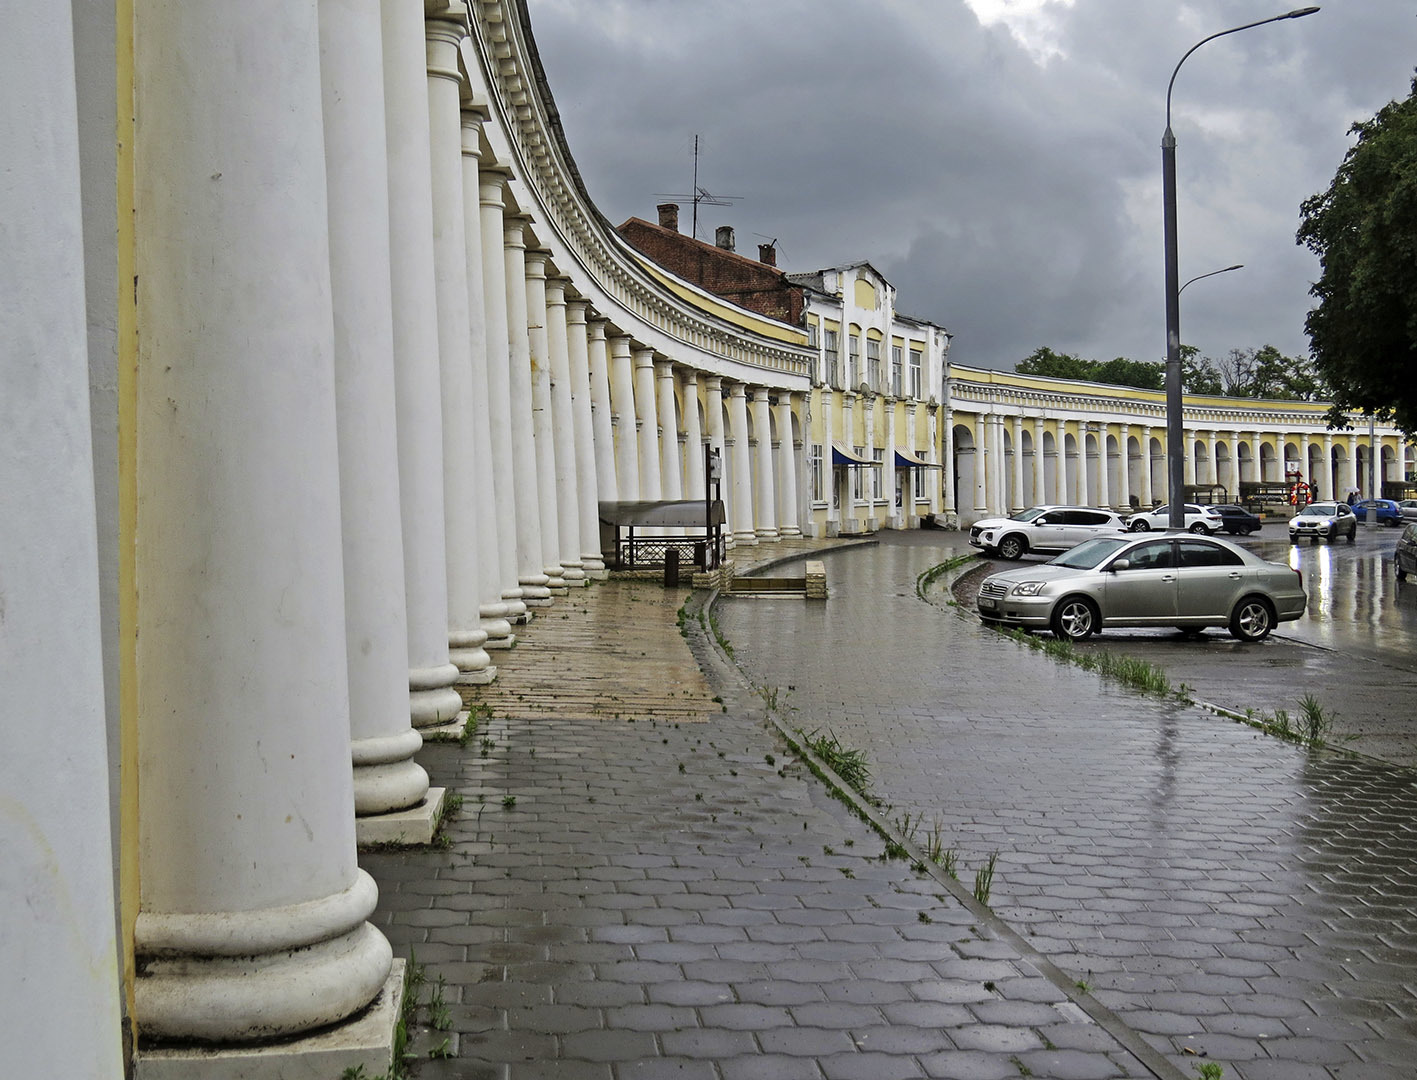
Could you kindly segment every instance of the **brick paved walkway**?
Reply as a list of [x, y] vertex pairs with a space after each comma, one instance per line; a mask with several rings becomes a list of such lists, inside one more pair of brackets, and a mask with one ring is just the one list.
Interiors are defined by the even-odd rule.
[[[431, 745], [421, 757], [434, 777], [467, 800], [450, 826], [448, 850], [367, 853], [360, 858], [381, 885], [377, 921], [401, 955], [415, 954], [448, 1005], [448, 1031], [422, 1033], [415, 1046], [451, 1055], [422, 1061], [416, 1073], [423, 1078], [770, 1078], [1045, 1077], [1100, 1078], [1152, 1075], [1137, 1058], [1073, 1002], [1014, 939], [901, 859], [884, 859], [882, 841], [809, 776], [761, 721], [762, 700], [723, 673], [703, 626], [691, 617], [687, 640], [674, 630], [677, 602], [652, 585], [623, 583], [604, 635], [632, 661], [639, 650], [657, 679], [610, 702], [548, 695], [546, 672], [521, 668], [541, 634], [549, 656], [575, 652], [550, 646], [560, 626], [569, 639], [585, 638], [577, 600], [535, 621], [519, 647], [500, 657], [493, 719], [467, 748]], [[703, 677], [693, 647], [724, 699], [716, 714], [705, 708]], [[699, 723], [655, 713], [692, 700]], [[573, 683], [579, 672], [569, 665], [558, 679]]]
[[1116, 689], [915, 598], [915, 576], [963, 546], [960, 540], [929, 533], [889, 538], [870, 554], [827, 557], [833, 600], [823, 609], [765, 601], [721, 603], [719, 622], [752, 682], [780, 689], [796, 726], [830, 728], [845, 744], [866, 749], [876, 769], [873, 789], [901, 815], [938, 826], [969, 878], [990, 852], [999, 851], [993, 909], [1193, 1077], [1202, 1054], [1240, 1080], [1411, 1077], [1417, 1055], [1417, 776], [1406, 770], [1328, 753], [1312, 753], [1203, 712]]

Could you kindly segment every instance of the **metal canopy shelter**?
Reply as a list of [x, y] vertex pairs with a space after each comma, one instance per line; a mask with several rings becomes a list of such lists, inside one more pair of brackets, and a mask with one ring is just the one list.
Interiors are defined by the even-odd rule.
[[[600, 501], [599, 506], [603, 551], [614, 550], [613, 566], [618, 569], [647, 569], [664, 567], [674, 552], [676, 563], [693, 565], [705, 570], [717, 569], [723, 558], [723, 527], [727, 519], [724, 504], [720, 499], [707, 500], [633, 501]], [[637, 535], [635, 530], [653, 530], [656, 535]]]

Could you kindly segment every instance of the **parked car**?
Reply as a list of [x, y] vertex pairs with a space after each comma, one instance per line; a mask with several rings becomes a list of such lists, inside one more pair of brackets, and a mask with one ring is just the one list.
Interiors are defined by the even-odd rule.
[[1398, 580], [1405, 580], [1409, 573], [1417, 574], [1417, 522], [1412, 522], [1405, 525], [1397, 543], [1394, 557], [1396, 568], [1396, 576]]
[[1316, 544], [1320, 538], [1332, 541], [1345, 534], [1351, 543], [1356, 537], [1357, 519], [1350, 507], [1343, 503], [1327, 502], [1315, 502], [1305, 507], [1289, 521], [1288, 530], [1290, 541], [1306, 538]]
[[1044, 564], [1010, 569], [990, 575], [982, 582], [975, 605], [983, 622], [1030, 628], [1049, 628], [1057, 638], [1083, 639], [1107, 626], [1173, 626], [1188, 633], [1212, 626], [1225, 626], [1240, 641], [1263, 640], [1278, 623], [1297, 619], [1304, 613], [1307, 599], [1299, 572], [1286, 565], [1267, 561], [1223, 538], [1168, 534], [1159, 536], [1097, 537]]
[[1121, 518], [1111, 511], [1082, 507], [1044, 505], [1030, 508], [1008, 518], [985, 519], [971, 525], [969, 536], [969, 544], [1006, 559], [1014, 560], [1031, 551], [1055, 553], [1062, 552], [1094, 536], [1125, 531], [1126, 526]]
[[1394, 500], [1372, 498], [1357, 501], [1351, 505], [1352, 509], [1359, 521], [1366, 522], [1369, 510], [1375, 511], [1377, 524], [1384, 525], [1397, 526], [1401, 524], [1402, 518], [1401, 510], [1398, 504]]
[[1417, 499], [1399, 500], [1398, 503], [1399, 510], [1404, 521], [1417, 520]]
[[[1213, 534], [1224, 528], [1224, 520], [1215, 507], [1196, 504], [1184, 504], [1184, 526], [1189, 532]], [[1152, 510], [1131, 515], [1127, 520], [1127, 527], [1133, 531], [1145, 531], [1169, 528], [1169, 503]]]
[[1238, 505], [1217, 505], [1212, 508], [1223, 518], [1223, 530], [1232, 535], [1248, 535], [1260, 529], [1262, 525], [1262, 521], [1260, 517]]

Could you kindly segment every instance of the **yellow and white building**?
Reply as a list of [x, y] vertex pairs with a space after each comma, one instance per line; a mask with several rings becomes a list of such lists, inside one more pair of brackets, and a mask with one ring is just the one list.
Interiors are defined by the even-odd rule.
[[[1110, 505], [1161, 498], [1162, 410], [1154, 395], [946, 366], [947, 333], [895, 313], [892, 288], [865, 263], [822, 273], [802, 328], [755, 316], [649, 265], [608, 227], [581, 185], [537, 57], [524, 0], [124, 0], [62, 4], [17, 0], [6, 7], [7, 59], [0, 75], [0, 501], [0, 852], [0, 900], [8, 914], [0, 1011], [17, 1033], [5, 1061], [15, 1076], [202, 1078], [229, 1068], [205, 1048], [277, 1047], [242, 1075], [294, 1075], [314, 1067], [306, 1032], [322, 1030], [321, 1071], [387, 1068], [387, 1037], [340, 1040], [390, 985], [391, 947], [370, 921], [377, 891], [356, 860], [360, 839], [425, 837], [440, 798], [415, 758], [426, 732], [459, 720], [459, 685], [495, 679], [496, 659], [548, 605], [603, 576], [598, 501], [702, 497], [706, 450], [722, 452], [734, 544], [913, 525], [930, 512], [967, 520], [1046, 497]], [[1320, 405], [1190, 401], [1187, 452], [1195, 476], [1279, 476], [1285, 461], [1330, 463], [1332, 490], [1358, 476], [1366, 435], [1325, 432]], [[1381, 428], [1384, 468], [1411, 470], [1411, 451]]]

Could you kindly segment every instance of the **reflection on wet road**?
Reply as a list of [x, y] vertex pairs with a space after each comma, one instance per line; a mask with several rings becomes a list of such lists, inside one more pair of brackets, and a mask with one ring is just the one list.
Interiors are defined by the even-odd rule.
[[[1117, 689], [915, 597], [915, 577], [959, 548], [958, 541], [924, 535], [826, 556], [832, 599], [822, 606], [795, 600], [735, 600], [719, 605], [719, 623], [753, 682], [782, 689], [797, 727], [829, 729], [844, 743], [865, 750], [875, 770], [872, 788], [897, 819], [907, 812], [958, 852], [965, 883], [993, 850], [1000, 853], [991, 906], [1191, 1074], [1201, 1053], [1241, 1079], [1410, 1076], [1417, 1043], [1417, 777], [1409, 771], [1337, 754], [1310, 752], [1192, 708]], [[1379, 602], [1403, 601], [1360, 535], [1357, 545], [1296, 551], [1326, 603], [1302, 634], [1322, 634], [1335, 601], [1389, 626]], [[1277, 656], [1301, 647], [1275, 642], [1275, 649], [1202, 653], [1217, 667], [1230, 656]]]

